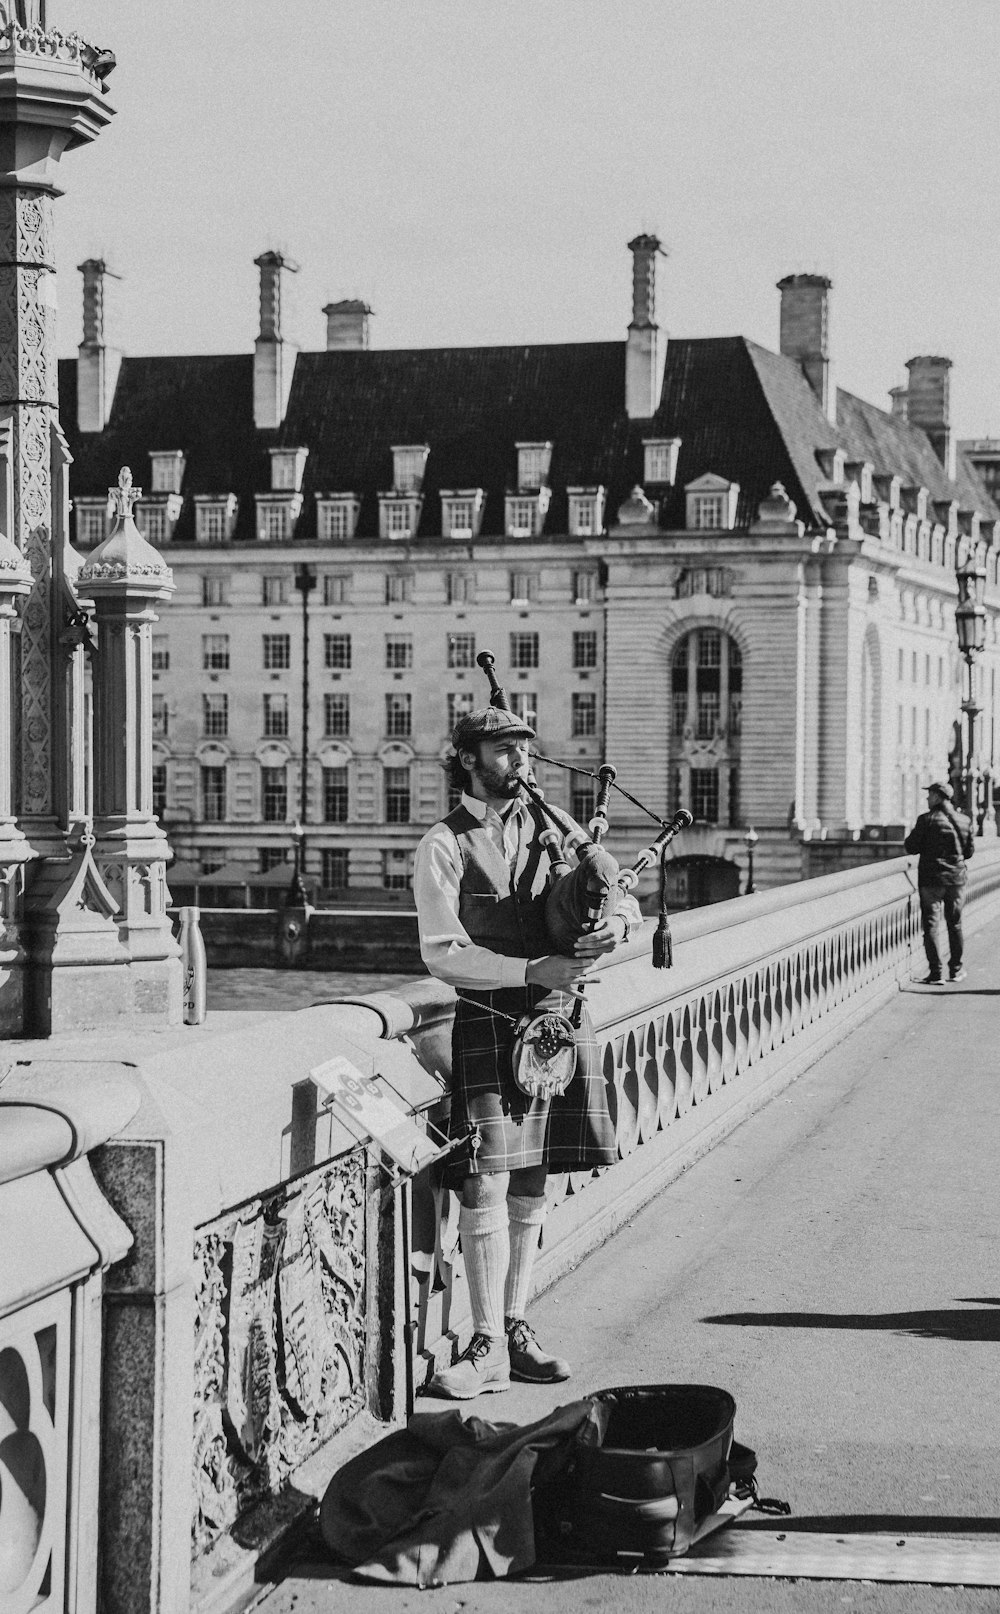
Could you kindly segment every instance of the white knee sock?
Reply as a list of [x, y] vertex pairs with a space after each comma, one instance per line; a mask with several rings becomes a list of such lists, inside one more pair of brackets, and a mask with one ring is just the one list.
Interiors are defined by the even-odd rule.
[[530, 1197], [508, 1195], [510, 1257], [505, 1289], [504, 1310], [507, 1317], [525, 1318], [535, 1258], [547, 1209], [546, 1196]]
[[497, 1205], [474, 1208], [460, 1206], [459, 1231], [468, 1287], [474, 1332], [488, 1335], [503, 1340], [505, 1333], [503, 1310], [504, 1286], [510, 1255], [507, 1202], [502, 1201]]

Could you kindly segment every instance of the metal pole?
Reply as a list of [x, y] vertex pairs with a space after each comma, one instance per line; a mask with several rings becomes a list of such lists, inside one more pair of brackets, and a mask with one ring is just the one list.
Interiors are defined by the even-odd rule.
[[300, 778], [298, 826], [295, 841], [295, 864], [288, 900], [292, 905], [305, 906], [308, 899], [304, 878], [306, 866], [306, 838], [308, 793], [307, 774], [309, 747], [309, 595], [316, 583], [316, 571], [310, 566], [303, 564], [296, 567], [294, 581], [302, 599], [302, 652], [303, 656], [302, 681]]

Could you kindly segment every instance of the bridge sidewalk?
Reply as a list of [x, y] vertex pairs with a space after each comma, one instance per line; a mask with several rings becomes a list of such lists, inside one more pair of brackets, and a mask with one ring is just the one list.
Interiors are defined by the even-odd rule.
[[[469, 1407], [491, 1419], [528, 1422], [578, 1392], [629, 1382], [696, 1381], [726, 1385], [737, 1398], [737, 1436], [759, 1452], [761, 1489], [793, 1503], [793, 1528], [823, 1531], [874, 1530], [1000, 1539], [1000, 1398], [996, 1395], [1000, 1313], [996, 1228], [1000, 1114], [1000, 927], [997, 920], [970, 939], [968, 980], [952, 987], [907, 989], [693, 1167], [624, 1229], [536, 1302], [531, 1315], [542, 1340], [574, 1357], [572, 1383], [542, 1391], [522, 1386]], [[596, 1576], [584, 1581], [454, 1587], [419, 1595], [421, 1610], [575, 1610], [587, 1602], [621, 1608], [774, 1610], [997, 1610], [1000, 1592], [817, 1582], [674, 1580]], [[348, 1586], [313, 1551], [288, 1567], [287, 1578], [262, 1599], [263, 1614], [385, 1614], [416, 1606], [416, 1592]]]

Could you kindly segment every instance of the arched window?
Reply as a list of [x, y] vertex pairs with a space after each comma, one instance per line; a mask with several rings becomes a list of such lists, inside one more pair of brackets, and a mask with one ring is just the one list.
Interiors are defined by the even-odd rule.
[[704, 627], [692, 630], [678, 644], [672, 656], [670, 700], [671, 724], [671, 771], [675, 807], [686, 807], [697, 820], [730, 825], [739, 822], [739, 754], [742, 719], [743, 668], [741, 653], [734, 640], [718, 628]]

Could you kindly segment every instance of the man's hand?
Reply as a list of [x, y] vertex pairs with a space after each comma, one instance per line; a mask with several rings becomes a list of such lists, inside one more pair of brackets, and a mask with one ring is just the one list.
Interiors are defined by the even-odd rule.
[[569, 991], [583, 984], [591, 974], [594, 966], [591, 960], [571, 958], [553, 954], [529, 961], [526, 970], [526, 984], [539, 985], [551, 989]]
[[622, 940], [622, 926], [614, 924], [615, 916], [603, 920], [596, 929], [580, 937], [575, 944], [575, 955], [582, 959], [595, 959], [612, 951]]

